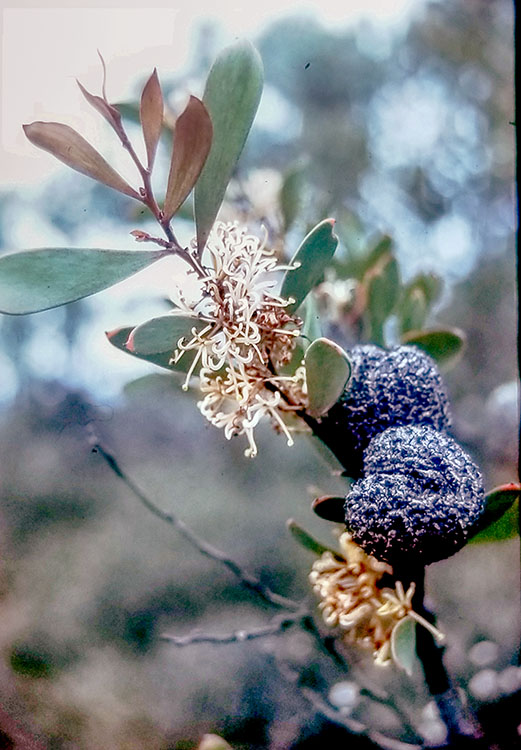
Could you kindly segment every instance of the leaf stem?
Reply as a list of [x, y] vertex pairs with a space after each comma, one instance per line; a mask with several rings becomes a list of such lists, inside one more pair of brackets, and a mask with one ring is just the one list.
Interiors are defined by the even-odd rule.
[[140, 198], [143, 204], [147, 206], [163, 230], [168, 240], [168, 249], [174, 254], [178, 255], [187, 262], [195, 273], [202, 279], [205, 275], [204, 270], [197, 258], [193, 257], [187, 248], [183, 248], [178, 241], [171, 227], [169, 220], [165, 218], [155, 198], [152, 187], [151, 180], [151, 170], [143, 165], [129, 139], [121, 120], [113, 125], [115, 131], [118, 136], [123, 147], [128, 153], [136, 166], [141, 176], [143, 183]]

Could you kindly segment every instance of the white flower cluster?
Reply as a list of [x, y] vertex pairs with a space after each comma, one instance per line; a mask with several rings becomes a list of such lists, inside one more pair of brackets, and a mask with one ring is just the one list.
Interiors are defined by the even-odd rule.
[[258, 452], [252, 432], [264, 415], [270, 417], [287, 438], [289, 446], [294, 443], [281, 414], [302, 406], [283, 396], [282, 387], [287, 386], [294, 394], [296, 381], [303, 376], [283, 377], [276, 374], [276, 369], [290, 360], [302, 321], [284, 311], [289, 302], [271, 292], [278, 280], [276, 273], [286, 269], [265, 246], [266, 236], [263, 241], [235, 223], [217, 222], [206, 246], [203, 261], [205, 276], [199, 280], [197, 293], [191, 301], [178, 289], [174, 301], [181, 310], [197, 319], [204, 327], [200, 330], [192, 328], [192, 338], [179, 341], [172, 358], [176, 364], [186, 352], [196, 352], [184, 385], [185, 390], [196, 368], [200, 364], [200, 389], [204, 395], [198, 406], [203, 415], [216, 426], [224, 429], [226, 438], [241, 434], [246, 435], [249, 445], [245, 455], [254, 456]]
[[430, 631], [436, 639], [442, 640], [443, 636], [435, 627], [412, 609], [412, 600], [416, 589], [413, 582], [406, 592], [400, 580], [395, 582], [395, 589], [380, 585], [384, 574], [392, 576], [392, 567], [367, 554], [352, 539], [350, 533], [346, 532], [339, 537], [341, 553], [334, 555], [327, 550], [314, 564], [309, 578], [315, 592], [320, 599], [319, 608], [326, 624], [331, 627], [337, 626], [343, 631], [346, 642], [359, 645], [372, 651], [375, 663], [382, 666], [390, 664], [392, 660], [391, 638], [393, 630], [405, 617], [409, 617]]

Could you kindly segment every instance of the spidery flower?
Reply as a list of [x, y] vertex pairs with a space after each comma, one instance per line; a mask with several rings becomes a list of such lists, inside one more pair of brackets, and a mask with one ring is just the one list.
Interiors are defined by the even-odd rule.
[[401, 582], [397, 581], [394, 589], [382, 587], [381, 580], [384, 574], [392, 574], [392, 567], [365, 553], [352, 539], [350, 534], [346, 532], [339, 537], [341, 554], [326, 552], [314, 563], [309, 578], [315, 592], [320, 599], [319, 608], [327, 625], [331, 627], [338, 627], [343, 631], [346, 642], [359, 645], [372, 651], [376, 664], [387, 665], [392, 661], [391, 642], [392, 631], [403, 618], [410, 617], [431, 631], [438, 640], [443, 640], [443, 635], [412, 609], [412, 600], [415, 589], [413, 582], [406, 592]]
[[[196, 293], [190, 301], [178, 288], [173, 298], [180, 309], [198, 320], [199, 326], [192, 329], [192, 336], [179, 339], [171, 361], [176, 364], [188, 351], [195, 354], [183, 388], [187, 388], [196, 367], [200, 365], [200, 387], [203, 397], [198, 406], [203, 415], [214, 425], [223, 429], [228, 440], [235, 435], [244, 434], [248, 441], [247, 456], [255, 456], [257, 452], [253, 431], [263, 417], [269, 417], [278, 429], [286, 435], [289, 446], [293, 441], [283, 415], [305, 405], [305, 391], [301, 375], [288, 377], [276, 375], [276, 370], [290, 361], [301, 326], [300, 319], [287, 313], [285, 309], [289, 303], [271, 291], [278, 281], [277, 273], [289, 267], [279, 264], [273, 253], [266, 248], [266, 236], [261, 240], [236, 223], [217, 222], [207, 244], [203, 258], [205, 276], [199, 280]], [[287, 399], [280, 393], [284, 389]]]

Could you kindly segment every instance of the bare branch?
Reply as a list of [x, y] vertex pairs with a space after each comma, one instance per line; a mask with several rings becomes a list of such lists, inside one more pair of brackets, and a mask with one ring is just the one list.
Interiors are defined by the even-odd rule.
[[238, 643], [269, 636], [278, 635], [284, 632], [290, 627], [300, 623], [303, 618], [308, 616], [308, 611], [302, 611], [293, 615], [280, 616], [275, 618], [267, 625], [247, 630], [243, 629], [226, 634], [210, 634], [193, 632], [185, 636], [176, 636], [168, 634], [161, 634], [160, 639], [179, 647], [187, 646], [200, 643], [223, 644]]
[[338, 710], [330, 704], [316, 691], [306, 686], [298, 685], [299, 673], [285, 662], [279, 659], [277, 664], [282, 675], [297, 688], [301, 695], [312, 705], [316, 712], [338, 725], [343, 727], [351, 733], [360, 736], [365, 736], [373, 742], [380, 745], [384, 750], [422, 750], [424, 744], [417, 744], [405, 742], [389, 737], [378, 731], [372, 730], [362, 722], [346, 715]]
[[99, 454], [105, 461], [109, 467], [137, 497], [143, 506], [158, 518], [174, 527], [178, 532], [182, 536], [203, 555], [223, 565], [237, 578], [241, 585], [255, 593], [269, 604], [286, 610], [302, 612], [302, 603], [276, 593], [223, 552], [199, 537], [180, 519], [173, 513], [165, 511], [148, 498], [143, 492], [123, 470], [114, 456], [100, 443], [95, 435], [91, 433], [91, 441], [92, 451]]

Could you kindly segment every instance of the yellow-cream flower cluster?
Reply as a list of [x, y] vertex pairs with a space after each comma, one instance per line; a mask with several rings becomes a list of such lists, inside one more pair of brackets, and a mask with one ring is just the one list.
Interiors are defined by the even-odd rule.
[[179, 340], [172, 359], [176, 364], [186, 352], [196, 352], [184, 385], [185, 390], [196, 368], [200, 366], [200, 387], [203, 397], [198, 406], [203, 415], [214, 425], [224, 429], [227, 439], [243, 433], [249, 442], [245, 455], [255, 456], [257, 452], [253, 431], [263, 417], [268, 416], [286, 436], [289, 445], [294, 444], [283, 414], [299, 407], [292, 398], [297, 391], [303, 399], [305, 390], [299, 383], [300, 376], [285, 377], [277, 375], [277, 369], [290, 361], [302, 322], [285, 311], [289, 302], [271, 292], [279, 279], [279, 272], [286, 269], [266, 247], [266, 237], [261, 240], [236, 223], [217, 222], [207, 243], [203, 260], [204, 275], [199, 281], [195, 296], [190, 301], [179, 289], [173, 299], [180, 309], [198, 320], [200, 329], [192, 328], [192, 338]]
[[398, 580], [393, 588], [381, 586], [381, 580], [385, 574], [392, 575], [392, 567], [367, 554], [353, 541], [349, 533], [345, 532], [339, 538], [341, 553], [325, 552], [313, 565], [309, 578], [315, 592], [321, 600], [319, 606], [326, 624], [331, 627], [338, 627], [343, 631], [346, 642], [356, 644], [372, 651], [376, 664], [387, 665], [392, 661], [391, 636], [396, 625], [405, 617], [410, 617], [431, 631], [439, 641], [443, 638], [441, 633], [411, 608], [415, 589], [412, 583], [406, 592]]

